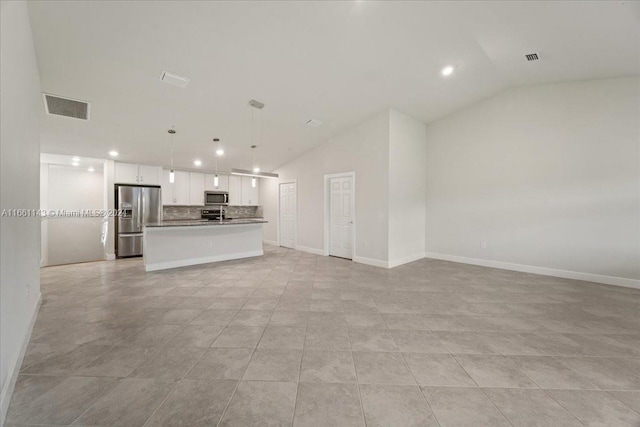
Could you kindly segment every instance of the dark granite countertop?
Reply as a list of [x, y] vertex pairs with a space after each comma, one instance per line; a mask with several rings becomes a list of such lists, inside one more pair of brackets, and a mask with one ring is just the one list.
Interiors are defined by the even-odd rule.
[[261, 218], [239, 218], [237, 219], [228, 219], [221, 222], [216, 220], [201, 220], [197, 219], [185, 220], [167, 220], [160, 222], [147, 224], [146, 227], [178, 227], [201, 226], [219, 226], [232, 225], [255, 224], [267, 223], [267, 221]]

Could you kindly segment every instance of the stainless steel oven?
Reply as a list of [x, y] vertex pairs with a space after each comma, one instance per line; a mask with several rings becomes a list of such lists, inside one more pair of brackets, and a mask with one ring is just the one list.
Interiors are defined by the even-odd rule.
[[229, 196], [228, 192], [220, 191], [205, 191], [204, 199], [205, 203], [205, 206], [228, 205], [229, 201]]

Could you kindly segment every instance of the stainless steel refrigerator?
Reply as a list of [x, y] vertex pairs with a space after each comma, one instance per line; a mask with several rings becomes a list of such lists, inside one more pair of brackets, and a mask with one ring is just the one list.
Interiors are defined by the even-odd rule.
[[115, 247], [117, 258], [136, 256], [141, 256], [143, 252], [143, 228], [146, 224], [162, 221], [162, 199], [160, 186], [144, 186], [115, 184], [115, 207], [120, 210], [120, 214], [117, 218], [115, 230]]

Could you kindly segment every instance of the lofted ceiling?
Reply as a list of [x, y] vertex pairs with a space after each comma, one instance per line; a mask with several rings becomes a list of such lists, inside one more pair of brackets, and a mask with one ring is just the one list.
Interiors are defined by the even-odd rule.
[[[640, 27], [636, 3], [629, 1], [577, 2], [497, 2], [309, 1], [294, 2], [120, 1], [46, 1], [30, 1], [31, 20], [43, 92], [92, 102], [90, 121], [45, 115], [43, 106], [42, 152], [102, 158], [112, 149], [120, 152], [119, 160], [167, 166], [170, 162], [168, 128], [175, 125], [175, 167], [194, 169], [193, 160], [202, 159], [202, 169], [214, 169], [214, 137], [220, 138], [226, 152], [219, 169], [251, 168], [251, 98], [267, 104], [260, 114], [256, 109], [253, 143], [257, 143], [256, 161], [263, 170], [272, 170], [349, 127], [386, 108], [395, 108], [426, 123], [511, 86], [635, 75], [640, 74]], [[191, 78], [185, 89], [158, 81], [163, 70]], [[448, 63], [456, 66], [453, 75], [444, 79], [439, 72]], [[527, 63], [523, 55], [538, 51], [542, 60]], [[311, 117], [325, 124], [316, 128], [304, 125]], [[263, 131], [258, 130], [262, 113]]]

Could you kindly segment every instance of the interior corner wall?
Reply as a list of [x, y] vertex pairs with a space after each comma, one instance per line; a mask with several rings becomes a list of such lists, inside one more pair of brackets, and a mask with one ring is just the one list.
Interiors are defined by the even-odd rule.
[[426, 127], [425, 123], [397, 111], [391, 109], [390, 114], [389, 139], [389, 268], [423, 258], [425, 253], [426, 166]]
[[[1, 1], [0, 6], [0, 199], [0, 211], [16, 209], [38, 210], [39, 206], [40, 140], [40, 121], [42, 110], [39, 75], [33, 43], [27, 3], [22, 1]], [[0, 405], [0, 424], [4, 422], [14, 383], [28, 339], [40, 298], [40, 220], [37, 216], [13, 217], [3, 215], [0, 219], [0, 379], [1, 386]]]
[[426, 244], [428, 255], [432, 257], [510, 268], [621, 285], [640, 286], [640, 78], [635, 77], [541, 85], [512, 89], [427, 125], [426, 183], [427, 187]]
[[264, 207], [264, 215], [268, 222], [264, 229], [264, 241], [277, 242], [277, 224], [278, 182], [293, 179], [297, 180], [297, 248], [321, 254], [324, 249], [324, 175], [345, 172], [355, 172], [356, 239], [355, 243], [354, 260], [361, 262], [386, 265], [388, 258], [388, 218], [389, 111], [385, 110], [362, 123], [330, 139], [326, 142], [284, 165], [274, 172], [280, 175], [280, 180], [262, 180], [260, 198]]
[[[115, 176], [115, 162], [109, 159], [105, 159], [103, 167], [103, 178], [104, 186], [103, 190], [104, 204], [104, 210], [115, 210], [115, 192], [114, 188]], [[105, 219], [106, 224], [102, 225], [106, 228], [106, 232], [104, 246], [104, 252], [105, 260], [115, 260], [115, 220], [114, 216], [109, 216]]]

